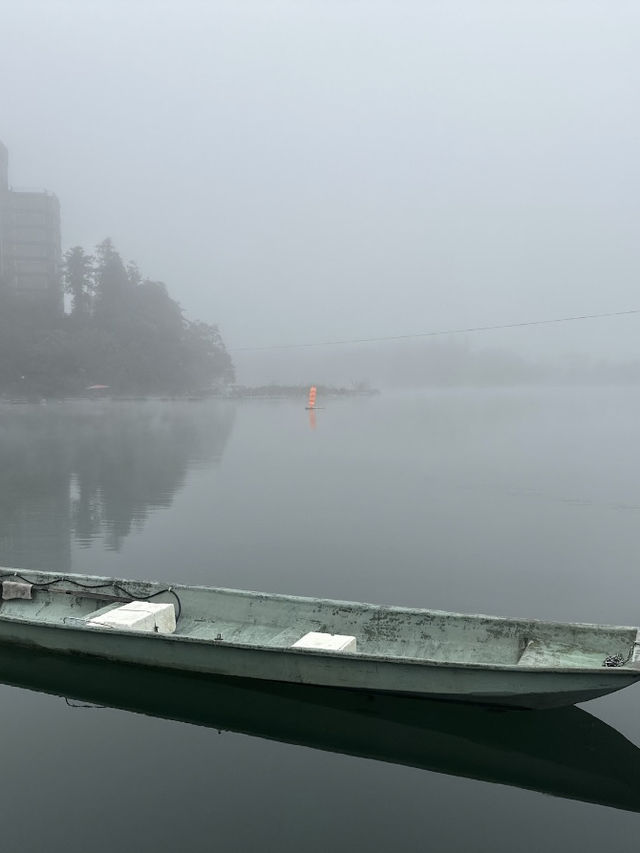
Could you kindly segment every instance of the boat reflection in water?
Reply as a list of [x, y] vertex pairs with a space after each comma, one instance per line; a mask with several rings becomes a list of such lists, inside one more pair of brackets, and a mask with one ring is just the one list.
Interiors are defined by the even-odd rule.
[[0, 682], [104, 706], [335, 752], [420, 768], [446, 774], [493, 782], [637, 812], [640, 808], [640, 750], [613, 728], [577, 707], [540, 711], [499, 710], [419, 699], [359, 693], [347, 691], [170, 672], [12, 647], [0, 649]]

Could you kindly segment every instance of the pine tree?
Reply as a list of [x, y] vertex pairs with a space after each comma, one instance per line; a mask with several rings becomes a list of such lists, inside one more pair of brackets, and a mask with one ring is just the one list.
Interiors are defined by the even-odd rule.
[[109, 324], [116, 329], [125, 323], [129, 312], [130, 297], [133, 286], [121, 257], [109, 237], [96, 246], [95, 289], [95, 304], [94, 315], [97, 321], [102, 324]]
[[83, 247], [77, 246], [68, 250], [64, 255], [63, 276], [65, 291], [72, 297], [72, 317], [86, 319], [90, 315], [94, 284], [94, 258], [84, 252]]

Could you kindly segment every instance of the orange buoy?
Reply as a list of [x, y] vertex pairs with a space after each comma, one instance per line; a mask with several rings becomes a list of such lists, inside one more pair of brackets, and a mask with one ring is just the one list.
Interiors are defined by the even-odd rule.
[[308, 403], [307, 408], [311, 410], [315, 409], [317, 390], [316, 386], [311, 386], [309, 393]]

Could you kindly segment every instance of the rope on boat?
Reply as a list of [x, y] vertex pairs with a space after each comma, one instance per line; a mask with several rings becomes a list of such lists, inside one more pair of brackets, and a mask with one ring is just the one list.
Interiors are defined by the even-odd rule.
[[172, 586], [162, 589], [148, 595], [139, 594], [135, 595], [116, 581], [110, 581], [100, 584], [86, 584], [74, 579], [60, 576], [47, 581], [37, 582], [32, 581], [26, 578], [17, 572], [13, 572], [9, 577], [16, 577], [38, 589], [46, 589], [60, 582], [65, 582], [76, 586], [85, 590], [98, 590], [107, 588], [111, 588], [121, 593], [130, 600], [149, 600], [162, 594], [171, 594], [175, 599], [177, 604], [176, 621], [178, 621], [182, 612], [182, 606], [181, 599], [175, 591]]
[[626, 665], [632, 657], [635, 647], [635, 642], [631, 647], [629, 653], [625, 659], [622, 654], [618, 654], [607, 656], [604, 660], [602, 665], [605, 667], [620, 667]]

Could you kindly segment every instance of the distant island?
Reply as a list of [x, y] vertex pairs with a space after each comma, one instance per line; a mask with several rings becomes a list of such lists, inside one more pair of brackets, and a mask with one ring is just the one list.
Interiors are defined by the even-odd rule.
[[0, 394], [43, 397], [76, 396], [101, 388], [118, 395], [159, 394], [179, 396], [214, 391], [234, 381], [234, 368], [217, 326], [186, 319], [179, 304], [170, 297], [164, 283], [145, 278], [134, 263], [125, 264], [110, 239], [104, 239], [90, 256], [78, 245], [65, 253], [62, 269], [64, 288], [70, 299], [71, 312], [52, 311], [46, 301], [29, 298], [27, 293], [18, 291], [0, 278]]

